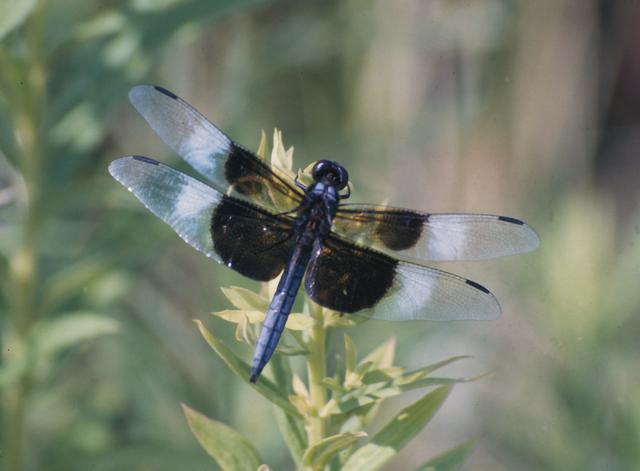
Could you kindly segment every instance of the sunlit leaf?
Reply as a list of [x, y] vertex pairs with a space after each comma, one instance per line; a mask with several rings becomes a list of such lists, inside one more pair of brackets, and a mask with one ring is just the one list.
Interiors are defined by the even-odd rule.
[[240, 310], [245, 310], [249, 311], [254, 310], [263, 312], [267, 310], [270, 300], [248, 289], [235, 286], [223, 287], [221, 290], [225, 296], [231, 303], [235, 307]]
[[262, 462], [255, 448], [241, 435], [237, 431], [222, 423], [209, 418], [183, 404], [182, 406], [190, 428], [200, 444], [215, 461], [223, 471], [255, 471]]
[[396, 384], [408, 384], [413, 383], [422, 379], [432, 372], [443, 367], [455, 362], [463, 359], [470, 358], [468, 355], [462, 355], [458, 356], [454, 356], [439, 362], [428, 365], [422, 368], [405, 373], [403, 376], [396, 381]]
[[37, 3], [36, 0], [2, 0], [0, 3], [0, 40], [1, 40], [14, 29], [20, 26], [34, 9]]
[[462, 465], [464, 461], [473, 448], [475, 442], [471, 441], [468, 441], [432, 459], [417, 469], [416, 471], [457, 471]]
[[267, 156], [268, 156], [269, 148], [268, 140], [266, 134], [264, 130], [261, 130], [261, 135], [260, 142], [258, 148], [256, 152], [256, 155], [260, 157], [261, 159], [266, 160]]
[[235, 339], [239, 342], [243, 342], [250, 345], [255, 345], [257, 339], [257, 335], [252, 327], [248, 317], [246, 313], [242, 311], [236, 311], [237, 315], [236, 318], [239, 318], [235, 331]]
[[310, 352], [306, 349], [303, 349], [299, 347], [292, 346], [286, 345], [282, 345], [281, 341], [280, 344], [276, 347], [276, 351], [286, 356], [297, 356], [306, 355]]
[[207, 329], [201, 321], [195, 320], [196, 325], [211, 348], [216, 352], [232, 371], [244, 381], [251, 385], [254, 389], [271, 402], [290, 414], [298, 415], [297, 411], [283, 395], [286, 391], [283, 391], [267, 378], [263, 375], [255, 384], [249, 383], [250, 371], [250, 366], [239, 358], [223, 343], [214, 337], [212, 333]]
[[299, 413], [300, 415], [305, 416], [309, 415], [312, 408], [308, 401], [305, 397], [296, 394], [292, 394], [288, 398], [290, 402], [295, 408]]
[[367, 317], [361, 316], [356, 316], [342, 315], [339, 313], [323, 307], [323, 310], [324, 323], [326, 327], [350, 327], [358, 325], [368, 321]]
[[387, 461], [393, 457], [416, 435], [427, 425], [447, 397], [451, 390], [451, 386], [443, 386], [426, 395], [415, 403], [404, 409], [391, 421], [372, 437], [370, 442], [357, 450], [347, 461], [341, 471], [374, 470], [380, 469]]
[[346, 392], [346, 389], [340, 383], [337, 378], [325, 378], [322, 380], [322, 384], [327, 387], [333, 391], [340, 393], [342, 393]]
[[[227, 310], [223, 310], [212, 313], [213, 315], [232, 323], [241, 323], [245, 317], [250, 324], [256, 324], [264, 321], [265, 311], [261, 311]], [[311, 328], [313, 321], [308, 315], [300, 313], [291, 313], [288, 317], [285, 327], [287, 329], [299, 331]]]
[[389, 368], [377, 369], [367, 373], [363, 376], [362, 381], [365, 384], [369, 384], [384, 383], [388, 382], [393, 381], [401, 377], [405, 370], [404, 368], [396, 367]]
[[346, 334], [344, 335], [345, 357], [345, 367], [346, 371], [354, 371], [356, 366], [357, 358], [357, 351], [354, 343], [350, 336]]
[[274, 129], [273, 140], [273, 146], [271, 154], [271, 163], [279, 167], [284, 170], [291, 170], [293, 165], [293, 146], [286, 150], [282, 138], [282, 133], [279, 129]]
[[309, 393], [306, 386], [302, 380], [296, 375], [294, 373], [292, 380], [292, 382], [293, 392], [300, 396], [306, 398], [304, 399], [309, 400]]
[[360, 364], [371, 363], [374, 368], [380, 368], [391, 367], [395, 356], [396, 342], [395, 336], [390, 338], [390, 339], [364, 357], [360, 362]]
[[325, 438], [307, 450], [304, 455], [303, 459], [303, 463], [307, 466], [313, 469], [320, 469], [326, 465], [337, 453], [347, 448], [362, 438], [368, 435], [364, 432], [350, 432], [335, 435]]

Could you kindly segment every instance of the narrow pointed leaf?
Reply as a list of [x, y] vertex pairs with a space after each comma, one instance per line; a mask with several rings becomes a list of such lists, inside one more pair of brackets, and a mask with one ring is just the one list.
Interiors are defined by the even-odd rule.
[[367, 363], [372, 363], [374, 368], [383, 368], [392, 366], [395, 354], [396, 340], [393, 336], [381, 346], [371, 352], [359, 362], [361, 365]]
[[309, 401], [309, 393], [306, 386], [302, 380], [298, 376], [294, 374], [292, 380], [293, 392], [298, 395]]
[[[264, 321], [266, 309], [264, 310], [259, 311], [255, 310], [225, 310], [214, 312], [212, 314], [228, 322], [235, 323], [240, 323], [245, 315], [251, 325]], [[286, 329], [300, 331], [311, 327], [314, 321], [307, 315], [300, 313], [293, 313], [287, 318]]]
[[307, 450], [303, 458], [303, 464], [308, 467], [314, 469], [321, 469], [339, 452], [347, 448], [362, 438], [368, 435], [364, 432], [349, 432], [335, 435], [325, 438]]
[[223, 471], [254, 471], [261, 465], [262, 461], [254, 447], [241, 435], [237, 431], [222, 423], [209, 418], [183, 404], [182, 406], [190, 428], [200, 444], [205, 450], [216, 462]]
[[[274, 406], [275, 419], [281, 434], [298, 469], [302, 469], [302, 457], [307, 444], [303, 421], [300, 417], [284, 413], [279, 407]], [[292, 384], [292, 375], [288, 359], [276, 353], [271, 361], [273, 374], [277, 387], [286, 392], [288, 395], [292, 393], [291, 382]]]
[[422, 368], [405, 373], [402, 379], [396, 384], [408, 384], [422, 379], [432, 372], [443, 367], [455, 362], [464, 359], [471, 357], [467, 355], [461, 355], [459, 356], [455, 356], [433, 364], [426, 366]]
[[474, 445], [474, 441], [468, 441], [434, 458], [416, 470], [417, 471], [457, 471], [462, 465], [467, 456], [472, 450]]
[[357, 358], [357, 351], [355, 345], [353, 341], [349, 335], [345, 334], [344, 336], [345, 352], [345, 369], [348, 371], [354, 371], [356, 366]]
[[278, 129], [274, 129], [273, 140], [273, 146], [271, 156], [271, 162], [282, 169], [291, 171], [293, 163], [293, 147], [291, 147], [287, 150], [284, 145], [282, 138], [282, 132]]
[[268, 140], [266, 134], [264, 130], [261, 130], [261, 136], [259, 145], [255, 155], [259, 156], [262, 160], [266, 160], [269, 151], [269, 147]]
[[225, 287], [221, 288], [224, 295], [236, 309], [251, 311], [266, 311], [268, 307], [269, 303], [268, 299], [250, 290], [235, 286]]
[[250, 371], [250, 366], [238, 357], [223, 343], [214, 337], [201, 321], [195, 319], [195, 322], [206, 341], [210, 346], [221, 358], [233, 372], [250, 385], [259, 393], [271, 402], [279, 407], [288, 414], [292, 414], [299, 416], [298, 412], [289, 402], [283, 392], [276, 385], [263, 375], [259, 379], [255, 384], [249, 383]]
[[355, 471], [365, 469], [369, 471], [380, 469], [388, 460], [392, 458], [414, 437], [424, 428], [447, 397], [451, 390], [452, 386], [443, 386], [426, 395], [415, 403], [404, 409], [390, 422], [372, 438], [370, 442], [357, 450], [346, 462], [342, 471]]

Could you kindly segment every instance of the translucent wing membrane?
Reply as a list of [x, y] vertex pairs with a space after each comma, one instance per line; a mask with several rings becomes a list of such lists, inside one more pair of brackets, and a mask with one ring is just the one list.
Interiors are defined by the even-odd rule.
[[196, 170], [210, 181], [218, 191], [282, 212], [294, 209], [303, 198], [303, 193], [291, 183], [285, 172], [274, 166], [270, 167], [254, 154], [235, 143], [186, 102], [164, 88], [147, 85], [133, 87], [129, 94], [130, 101], [161, 139]]
[[292, 249], [293, 243], [289, 236], [292, 227], [290, 218], [274, 215], [240, 200], [225, 195], [187, 175], [147, 157], [134, 156], [118, 159], [109, 165], [110, 174], [130, 191], [153, 213], [173, 228], [180, 237], [199, 251], [250, 278], [263, 281], [273, 279], [282, 271]]
[[521, 221], [510, 217], [478, 214], [431, 214], [398, 208], [361, 205], [341, 205], [334, 221], [334, 231], [343, 236], [405, 260], [426, 261], [480, 260], [510, 255], [534, 250], [539, 244], [539, 239], [533, 228]]
[[154, 214], [172, 227], [183, 240], [201, 252], [219, 261], [218, 257], [214, 250], [210, 230], [210, 222], [213, 211], [222, 199], [222, 194], [202, 183], [176, 170], [154, 160], [141, 156], [119, 158], [109, 165], [109, 171], [113, 177], [131, 192]]
[[436, 269], [397, 260], [379, 252], [355, 245], [335, 236], [330, 236], [311, 261], [305, 280], [305, 290], [314, 301], [323, 306], [344, 313], [358, 313], [375, 319], [390, 320], [487, 320], [497, 318], [500, 314], [500, 307], [494, 296], [484, 287], [470, 280]]

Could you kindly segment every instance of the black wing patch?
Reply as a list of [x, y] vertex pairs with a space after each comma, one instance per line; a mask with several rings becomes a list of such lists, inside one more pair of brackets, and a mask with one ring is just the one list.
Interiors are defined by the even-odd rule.
[[371, 249], [354, 244], [335, 235], [330, 235], [314, 255], [308, 268], [305, 280], [305, 290], [316, 303], [342, 313], [356, 313], [376, 319], [389, 320], [485, 320], [497, 318], [500, 314], [500, 308], [494, 296], [483, 285], [443, 271], [417, 264], [401, 261]]
[[305, 290], [314, 301], [327, 308], [344, 313], [351, 313], [374, 307], [384, 296], [393, 284], [397, 262], [390, 258], [378, 253], [344, 242], [336, 237], [330, 237], [311, 261], [305, 280]]
[[243, 275], [255, 280], [266, 281], [273, 279], [282, 271], [292, 251], [295, 240], [293, 236], [293, 226], [291, 220], [283, 216], [276, 216], [242, 201], [225, 196], [214, 210], [211, 221], [211, 234], [213, 242], [213, 249], [224, 264]]
[[279, 213], [295, 209], [305, 196], [293, 183], [288, 172], [274, 165], [270, 166], [251, 152], [234, 142], [185, 101], [163, 88], [146, 85], [141, 85], [130, 89], [129, 98], [134, 106], [163, 141], [211, 183], [216, 190], [274, 210]]
[[285, 215], [276, 215], [245, 202], [225, 195], [187, 175], [152, 159], [140, 156], [132, 156], [119, 159], [111, 163], [109, 170], [113, 177], [126, 187], [153, 213], [173, 228], [180, 237], [202, 253], [252, 279], [265, 281], [275, 278], [283, 269], [293, 247], [293, 220]]
[[409, 261], [417, 261], [478, 260], [510, 255], [533, 250], [539, 245], [538, 236], [532, 228], [520, 220], [511, 217], [480, 214], [432, 214], [399, 208], [353, 204], [346, 204], [339, 207], [333, 226], [334, 231], [338, 234], [361, 244], [370, 246], [387, 254]]

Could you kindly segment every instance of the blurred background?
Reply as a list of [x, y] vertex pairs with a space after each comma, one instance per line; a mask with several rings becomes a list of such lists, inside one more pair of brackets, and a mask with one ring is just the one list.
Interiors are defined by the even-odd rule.
[[[394, 324], [371, 322], [350, 330], [361, 353], [376, 347], [393, 332], [399, 342], [398, 364], [412, 368], [462, 353], [474, 356], [446, 373], [455, 376], [494, 372], [490, 378], [457, 386], [434, 421], [387, 469], [413, 469], [428, 457], [468, 439], [478, 439], [464, 470], [640, 470], [640, 205], [640, 54], [640, 4], [623, 0], [421, 0], [383, 1], [129, 0], [0, 0], [0, 389], [2, 393], [0, 458], [10, 470], [200, 470], [216, 468], [189, 432], [178, 403], [183, 402], [238, 429], [253, 441], [273, 470], [293, 468], [274, 424], [270, 405], [232, 375], [200, 338], [191, 319], [199, 318], [232, 341], [233, 329], [208, 314], [229, 307], [219, 291], [223, 285], [257, 286], [195, 252], [109, 177], [108, 162], [126, 154], [143, 154], [181, 165], [126, 101], [128, 89], [138, 83], [157, 83], [185, 98], [240, 143], [256, 149], [261, 130], [283, 129], [285, 145], [295, 145], [295, 168], [325, 157], [338, 160], [350, 169], [355, 202], [382, 202], [434, 212], [488, 212], [521, 218], [537, 229], [543, 245], [531, 254], [474, 264], [445, 264], [441, 267], [486, 284], [502, 302], [503, 316], [496, 322]], [[389, 416], [412, 398], [390, 402]], [[334, 352], [340, 352], [341, 335], [334, 336]]]

